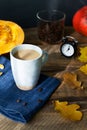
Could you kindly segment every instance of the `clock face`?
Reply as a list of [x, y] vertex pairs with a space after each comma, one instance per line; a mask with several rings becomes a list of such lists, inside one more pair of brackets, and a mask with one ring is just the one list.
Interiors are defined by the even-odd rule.
[[62, 45], [61, 50], [62, 54], [67, 57], [70, 57], [74, 55], [75, 51], [73, 45], [66, 43]]

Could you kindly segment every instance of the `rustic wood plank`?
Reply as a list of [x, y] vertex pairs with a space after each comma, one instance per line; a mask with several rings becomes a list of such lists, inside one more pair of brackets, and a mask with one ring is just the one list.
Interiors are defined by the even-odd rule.
[[[41, 45], [45, 44], [43, 42], [39, 40], [37, 30], [37, 28], [27, 28], [29, 29], [24, 29], [25, 34], [25, 38], [24, 42], [26, 43], [30, 43], [38, 45], [42, 44]], [[71, 27], [67, 27], [69, 26], [65, 27], [65, 32], [64, 30], [65, 33], [64, 34], [65, 36], [68, 35], [72, 34], [74, 31], [75, 30]]]

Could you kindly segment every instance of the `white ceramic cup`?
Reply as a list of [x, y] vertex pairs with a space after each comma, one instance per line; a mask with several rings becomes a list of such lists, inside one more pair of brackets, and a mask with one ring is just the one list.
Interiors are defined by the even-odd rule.
[[[11, 64], [12, 72], [14, 79], [15, 82], [18, 88], [20, 88], [22, 90], [31, 90], [37, 83], [39, 78], [42, 65], [47, 61], [48, 57], [48, 55], [46, 51], [44, 51], [39, 47], [35, 45], [29, 44], [21, 44], [23, 45], [19, 45], [15, 47], [11, 50], [10, 55]], [[38, 51], [40, 55], [37, 58], [29, 60], [23, 60], [15, 57], [14, 55], [17, 51], [21, 50], [25, 49], [23, 50], [30, 49], [37, 51], [37, 53]]]

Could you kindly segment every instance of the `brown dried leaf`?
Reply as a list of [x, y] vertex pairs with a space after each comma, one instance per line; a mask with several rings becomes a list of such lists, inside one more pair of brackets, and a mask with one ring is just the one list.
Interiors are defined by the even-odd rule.
[[77, 79], [77, 75], [74, 73], [67, 72], [63, 74], [63, 78], [65, 83], [66, 83], [70, 86], [74, 88], [78, 88], [83, 89], [83, 87], [81, 81], [78, 81]]

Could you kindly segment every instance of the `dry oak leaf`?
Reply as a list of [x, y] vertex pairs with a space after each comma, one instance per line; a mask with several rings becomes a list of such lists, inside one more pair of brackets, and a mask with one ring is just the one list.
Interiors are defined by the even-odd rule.
[[77, 79], [77, 75], [74, 73], [67, 72], [63, 74], [63, 78], [65, 83], [66, 83], [70, 86], [74, 88], [78, 88], [83, 89], [83, 87], [81, 81], [78, 81]]
[[67, 101], [63, 102], [58, 101], [60, 100], [55, 100], [57, 101], [54, 101], [54, 106], [55, 110], [60, 112], [62, 116], [73, 121], [78, 121], [82, 119], [82, 112], [77, 110], [78, 109], [81, 107], [77, 104], [69, 104], [69, 106]]
[[87, 75], [87, 64], [84, 65], [79, 68], [80, 72], [81, 71], [85, 74]]
[[81, 47], [80, 50], [80, 56], [77, 58], [82, 62], [87, 62], [87, 46], [85, 47]]
[[0, 72], [0, 77], [3, 73], [4, 72]]
[[4, 69], [4, 65], [2, 64], [0, 64], [0, 69]]
[[[2, 64], [0, 64], [0, 69], [4, 69], [4, 65]], [[4, 73], [0, 71], [0, 76]]]
[[8, 53], [11, 49], [17, 45], [22, 44], [24, 40], [24, 32], [22, 28], [17, 24], [11, 21], [1, 20], [0, 21], [0, 55], [6, 53]]

